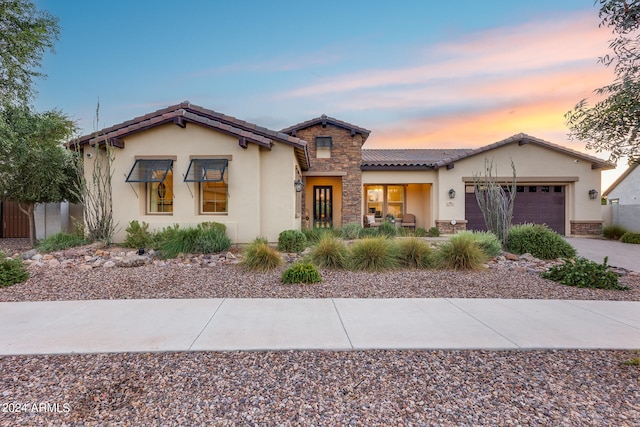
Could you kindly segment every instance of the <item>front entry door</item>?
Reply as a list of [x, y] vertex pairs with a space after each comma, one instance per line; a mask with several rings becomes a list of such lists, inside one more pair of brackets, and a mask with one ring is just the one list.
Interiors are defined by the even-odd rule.
[[332, 186], [313, 186], [313, 216], [314, 220], [313, 225], [314, 228], [329, 228], [333, 226], [332, 194]]

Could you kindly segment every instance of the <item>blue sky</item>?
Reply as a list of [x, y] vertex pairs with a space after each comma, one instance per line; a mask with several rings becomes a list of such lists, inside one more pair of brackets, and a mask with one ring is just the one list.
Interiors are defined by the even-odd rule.
[[607, 53], [609, 31], [598, 28], [598, 10], [591, 0], [461, 1], [450, 2], [404, 1], [209, 1], [35, 0], [36, 5], [60, 18], [61, 35], [54, 54], [46, 54], [42, 67], [48, 78], [38, 82], [35, 106], [40, 110], [59, 108], [76, 119], [85, 133], [93, 132], [96, 103], [100, 99], [100, 129], [184, 100], [276, 130], [325, 114], [372, 130], [365, 148], [474, 147], [488, 144], [522, 132], [584, 152], [584, 144], [568, 141], [563, 114], [584, 97], [593, 98], [592, 90], [611, 81], [611, 71], [597, 63], [597, 57]]

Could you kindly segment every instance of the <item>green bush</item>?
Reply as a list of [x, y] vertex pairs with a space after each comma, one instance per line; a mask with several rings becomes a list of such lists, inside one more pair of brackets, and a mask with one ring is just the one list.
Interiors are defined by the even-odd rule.
[[501, 243], [497, 236], [491, 232], [477, 231], [471, 232], [466, 230], [465, 233], [472, 233], [481, 249], [485, 252], [486, 255], [490, 258], [497, 256], [501, 253], [502, 249]]
[[541, 274], [543, 278], [549, 279], [565, 285], [583, 288], [597, 288], [602, 289], [625, 290], [628, 288], [619, 284], [618, 277], [614, 272], [610, 270], [607, 264], [608, 259], [606, 256], [603, 263], [599, 264], [581, 257], [579, 257], [574, 260], [565, 259], [563, 264], [556, 265]]
[[151, 246], [153, 242], [153, 235], [148, 230], [149, 224], [143, 221], [141, 225], [137, 220], [131, 221], [126, 229], [127, 234], [124, 243], [124, 245], [130, 248], [146, 248]]
[[415, 237], [426, 237], [431, 234], [429, 234], [426, 229], [419, 227], [415, 229], [414, 234]]
[[0, 287], [5, 287], [24, 282], [29, 278], [29, 273], [24, 264], [20, 259], [7, 259], [4, 254], [0, 251]]
[[283, 272], [282, 280], [285, 284], [306, 283], [316, 283], [321, 281], [322, 279], [320, 274], [316, 267], [312, 264], [307, 262], [300, 262], [292, 265]]
[[378, 234], [382, 236], [385, 236], [391, 238], [396, 237], [398, 233], [398, 229], [396, 228], [395, 224], [388, 222], [382, 222], [378, 228]]
[[572, 258], [576, 256], [576, 252], [574, 248], [558, 234], [545, 225], [535, 224], [525, 224], [512, 227], [509, 233], [506, 250], [518, 254], [529, 253], [535, 257], [542, 259]]
[[350, 248], [349, 253], [349, 259], [348, 263], [350, 268], [357, 271], [380, 271], [397, 268], [399, 264], [397, 256], [397, 248], [393, 240], [380, 237], [360, 239], [352, 244]]
[[322, 237], [327, 235], [335, 237], [341, 237], [341, 232], [337, 230], [330, 228], [309, 228], [307, 229], [303, 229], [302, 232], [305, 236], [307, 240], [307, 245], [313, 245], [317, 243]]
[[43, 252], [49, 252], [67, 249], [73, 247], [80, 246], [87, 243], [87, 240], [81, 237], [76, 234], [69, 234], [61, 232], [50, 236], [40, 242], [37, 246], [38, 249]]
[[363, 228], [362, 232], [360, 234], [360, 238], [367, 238], [378, 237], [379, 235], [377, 228], [370, 227], [368, 228]]
[[226, 225], [214, 222], [204, 222], [197, 225], [198, 234], [192, 253], [203, 253], [203, 254], [227, 251], [231, 245], [231, 241], [226, 233]]
[[301, 252], [305, 249], [307, 242], [305, 234], [300, 231], [296, 230], [285, 230], [279, 234], [278, 241], [278, 249], [283, 252], [297, 253]]
[[449, 240], [439, 245], [434, 256], [434, 265], [439, 268], [458, 270], [471, 270], [480, 269], [489, 258], [482, 249], [473, 233], [460, 233], [450, 237]]
[[438, 237], [440, 236], [440, 232], [438, 228], [436, 227], [431, 227], [428, 231], [428, 236], [431, 237]]
[[342, 241], [330, 235], [325, 235], [320, 240], [312, 249], [311, 252], [310, 257], [313, 263], [321, 267], [336, 269], [345, 267], [348, 254], [348, 250]]
[[355, 223], [349, 223], [344, 225], [340, 231], [341, 233], [341, 238], [347, 240], [354, 240], [360, 238], [363, 228], [361, 224], [353, 222]]
[[242, 264], [247, 269], [265, 272], [273, 270], [282, 264], [282, 260], [280, 253], [275, 249], [270, 247], [265, 239], [261, 238], [257, 238], [247, 247]]
[[433, 250], [427, 242], [416, 238], [408, 238], [406, 239], [402, 239], [397, 242], [397, 255], [400, 265], [405, 267], [414, 269], [417, 268], [426, 268], [430, 266], [431, 262], [431, 258], [433, 254]]
[[629, 231], [624, 227], [618, 224], [608, 225], [603, 227], [602, 232], [603, 237], [607, 239], [614, 240], [620, 240], [623, 235]]
[[180, 254], [197, 253], [210, 253], [221, 252], [229, 249], [231, 242], [226, 233], [226, 226], [223, 224], [211, 222], [200, 223], [196, 228], [191, 227], [180, 229], [178, 225], [167, 227], [158, 232], [153, 235], [153, 248], [159, 250], [163, 258], [174, 258]]
[[629, 231], [627, 232], [621, 236], [620, 241], [624, 243], [635, 244], [640, 244], [640, 233], [638, 232], [633, 232]]

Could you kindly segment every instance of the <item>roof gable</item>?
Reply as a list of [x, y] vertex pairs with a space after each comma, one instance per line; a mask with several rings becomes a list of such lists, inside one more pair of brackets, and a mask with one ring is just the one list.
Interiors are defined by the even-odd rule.
[[326, 126], [331, 125], [345, 129], [351, 132], [351, 135], [360, 134], [363, 136], [363, 142], [367, 139], [371, 131], [357, 126], [328, 116], [324, 114], [319, 117], [294, 125], [283, 129], [281, 132], [295, 136], [297, 131], [318, 125]]
[[303, 140], [282, 132], [275, 131], [198, 106], [185, 102], [152, 112], [101, 130], [97, 133], [85, 135], [70, 142], [68, 146], [72, 149], [86, 145], [94, 145], [97, 141], [100, 146], [107, 142], [113, 147], [124, 148], [124, 138], [132, 134], [146, 130], [168, 123], [173, 123], [183, 128], [189, 123], [195, 123], [226, 134], [237, 137], [241, 147], [246, 148], [248, 143], [253, 143], [270, 149], [274, 141], [293, 146], [297, 158], [303, 170], [308, 170], [310, 165], [307, 142]]
[[611, 169], [615, 166], [607, 161], [572, 149], [521, 133], [520, 133], [503, 140], [481, 147], [464, 152], [451, 157], [442, 159], [436, 164], [436, 168], [445, 166], [450, 167], [454, 162], [502, 147], [510, 144], [517, 143], [520, 145], [529, 144], [529, 143], [541, 146], [551, 150], [575, 157], [584, 161], [591, 163], [592, 169]]

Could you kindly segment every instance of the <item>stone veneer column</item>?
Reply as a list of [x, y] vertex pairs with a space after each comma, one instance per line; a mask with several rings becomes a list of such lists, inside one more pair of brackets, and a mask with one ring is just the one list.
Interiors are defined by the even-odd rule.
[[[364, 142], [361, 134], [357, 133], [352, 137], [349, 130], [329, 124], [324, 127], [319, 124], [304, 129], [298, 130], [296, 136], [308, 142], [309, 153], [312, 166], [309, 171], [314, 173], [329, 172], [343, 172], [347, 174], [342, 177], [342, 216], [341, 221], [343, 225], [352, 222], [362, 222], [362, 176], [360, 167], [362, 158], [361, 149]], [[330, 158], [316, 158], [315, 136], [328, 136], [332, 137], [332, 144]], [[312, 213], [304, 211], [302, 215], [303, 219], [307, 216], [311, 217]]]

